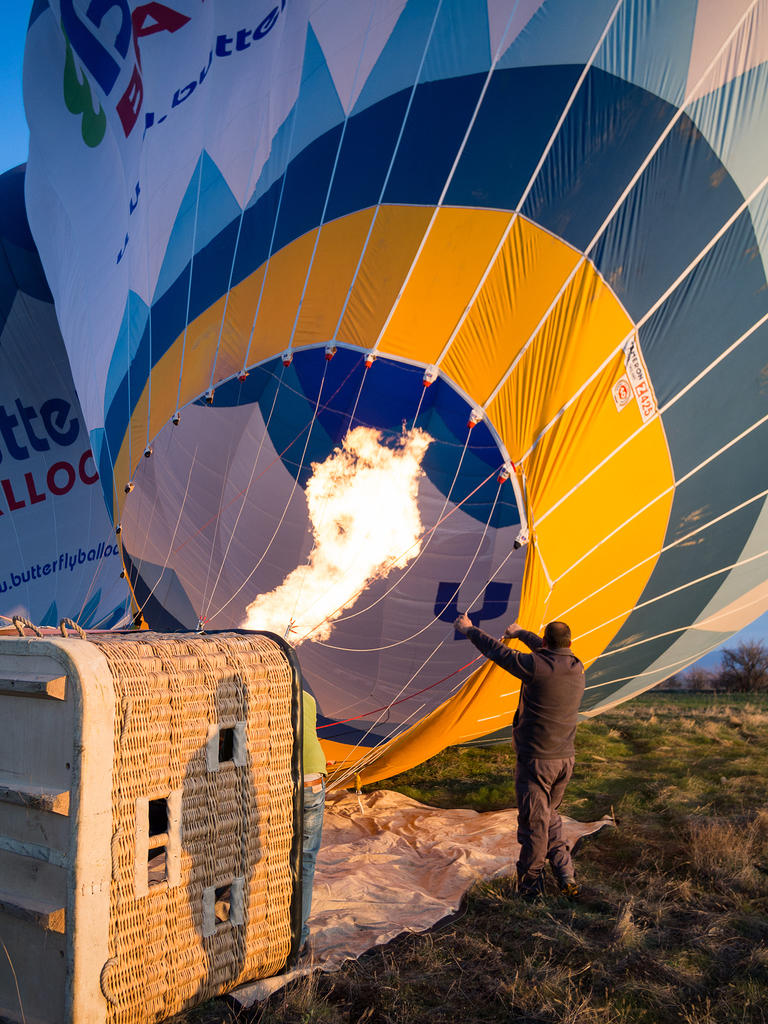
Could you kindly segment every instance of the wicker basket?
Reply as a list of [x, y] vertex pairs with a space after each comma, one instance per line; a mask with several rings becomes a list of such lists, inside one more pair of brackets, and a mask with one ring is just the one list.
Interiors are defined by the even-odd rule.
[[254, 978], [272, 976], [295, 956], [300, 926], [301, 704], [298, 666], [289, 646], [272, 634], [165, 635], [134, 632], [82, 639], [0, 638], [0, 930], [9, 953], [0, 964], [0, 1017], [55, 1022], [155, 1022]]

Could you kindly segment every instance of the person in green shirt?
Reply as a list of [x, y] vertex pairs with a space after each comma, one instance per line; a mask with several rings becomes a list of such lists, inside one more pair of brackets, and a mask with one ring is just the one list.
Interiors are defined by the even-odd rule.
[[300, 942], [300, 956], [308, 952], [309, 929], [308, 920], [310, 912], [317, 854], [321, 843], [325, 798], [326, 759], [317, 736], [316, 721], [317, 715], [315, 698], [303, 689], [303, 751], [304, 791], [302, 885], [302, 928]]

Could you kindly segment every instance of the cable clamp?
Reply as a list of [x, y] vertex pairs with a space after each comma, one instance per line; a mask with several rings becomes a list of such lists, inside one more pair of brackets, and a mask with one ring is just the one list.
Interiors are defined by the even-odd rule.
[[529, 543], [529, 532], [526, 527], [522, 527], [517, 536], [513, 544], [513, 549], [517, 550]]

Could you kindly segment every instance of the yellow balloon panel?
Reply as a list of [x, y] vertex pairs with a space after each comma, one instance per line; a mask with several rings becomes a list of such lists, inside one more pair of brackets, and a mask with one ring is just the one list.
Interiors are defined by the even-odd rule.
[[[488, 408], [489, 417], [498, 429], [513, 460], [517, 461], [525, 454], [546, 427], [631, 332], [633, 325], [611, 291], [598, 276], [590, 264], [585, 261], [576, 272], [544, 323], [506, 379]], [[584, 423], [582, 428], [592, 430], [591, 425]]]
[[520, 681], [490, 661], [486, 663], [473, 674], [456, 694], [407, 732], [387, 745], [376, 758], [376, 763], [358, 773], [363, 783], [376, 781], [393, 776], [409, 768], [449, 745], [467, 741], [510, 725], [519, 701]]
[[384, 353], [416, 360], [429, 365], [438, 359], [477, 287], [509, 222], [509, 214], [496, 211], [441, 208], [437, 215], [401, 298], [382, 338], [380, 349]]
[[[293, 331], [296, 314], [308, 271], [317, 231], [312, 230], [272, 256], [265, 269], [266, 279], [254, 329], [253, 344], [255, 350], [273, 355], [288, 347]], [[249, 358], [250, 364], [255, 360], [252, 354]]]
[[431, 209], [423, 207], [394, 207], [382, 206], [377, 209], [373, 229], [362, 254], [362, 261], [339, 333], [339, 341], [369, 349], [373, 347], [379, 336], [415, 256], [431, 215]]
[[370, 209], [322, 225], [293, 342], [295, 347], [326, 342], [336, 337], [337, 326], [349, 289], [353, 282], [360, 254], [363, 249], [374, 211]]
[[441, 364], [441, 369], [480, 404], [485, 403], [517, 355], [532, 336], [565, 281], [579, 259], [578, 253], [547, 232], [518, 216], [462, 327]]
[[591, 663], [610, 641], [643, 590], [658, 555], [660, 534], [666, 525], [671, 499], [666, 493], [629, 523], [619, 527], [615, 533], [554, 583], [550, 605], [552, 618], [562, 618], [571, 625], [575, 649], [586, 664]]

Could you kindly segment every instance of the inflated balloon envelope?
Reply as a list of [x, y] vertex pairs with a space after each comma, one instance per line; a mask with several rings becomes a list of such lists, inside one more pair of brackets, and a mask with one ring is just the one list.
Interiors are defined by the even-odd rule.
[[26, 220], [23, 165], [0, 175], [0, 552], [0, 625], [10, 625], [13, 615], [25, 616], [42, 625], [55, 625], [64, 617], [76, 617], [85, 628], [108, 628], [130, 620], [130, 595], [121, 575], [120, 549], [104, 510], [98, 475], [45, 276]]
[[[31, 133], [27, 195], [30, 220], [48, 275], [136, 602], [158, 628], [235, 625], [280, 590], [279, 629], [300, 645], [305, 674], [318, 699], [325, 747], [341, 766], [381, 779], [446, 745], [508, 728], [517, 700], [517, 681], [495, 668], [479, 669], [450, 624], [460, 608], [497, 636], [513, 618], [536, 630], [554, 617], [568, 620], [588, 673], [583, 712], [595, 714], [683, 668], [766, 609], [766, 216], [766, 2], [658, 4], [637, 0], [343, 2], [106, 3], [54, 0], [33, 7], [25, 61], [25, 98]], [[350, 450], [348, 437], [368, 427], [397, 472], [415, 430], [430, 440], [402, 488], [381, 484], [363, 513], [327, 519], [325, 496], [310, 513], [310, 480], [334, 458], [351, 463], [350, 496], [366, 460]], [[323, 537], [330, 522], [333, 545], [353, 522], [398, 520], [406, 498], [417, 511], [416, 539], [377, 559], [361, 581], [354, 546], [330, 558]], [[317, 563], [331, 573], [324, 584], [302, 569]]]

